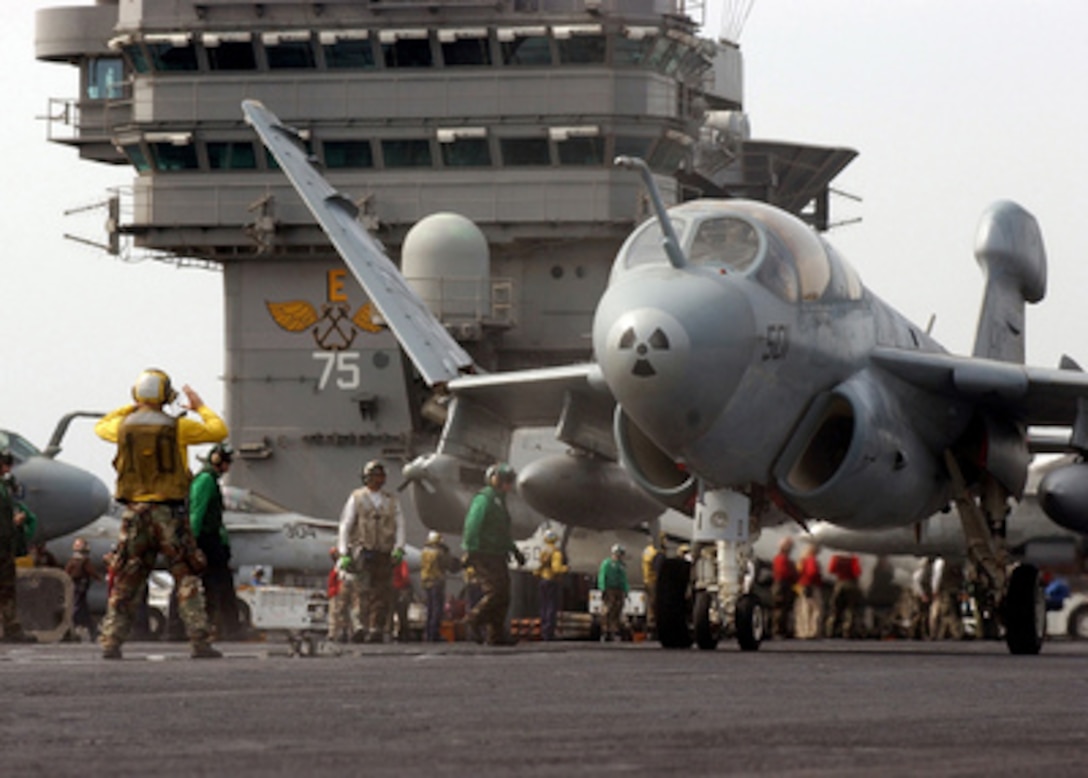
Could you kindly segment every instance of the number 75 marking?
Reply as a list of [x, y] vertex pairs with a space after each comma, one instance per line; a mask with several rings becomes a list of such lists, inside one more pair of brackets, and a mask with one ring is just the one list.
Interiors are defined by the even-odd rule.
[[336, 386], [343, 390], [351, 390], [359, 388], [361, 376], [360, 369], [358, 362], [360, 354], [354, 351], [315, 351], [311, 353], [314, 359], [325, 363], [318, 384], [318, 391], [324, 391], [333, 375], [334, 369], [336, 374]]

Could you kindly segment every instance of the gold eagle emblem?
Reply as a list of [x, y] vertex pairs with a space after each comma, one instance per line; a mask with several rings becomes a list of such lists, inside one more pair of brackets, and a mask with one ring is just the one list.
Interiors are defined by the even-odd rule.
[[374, 310], [371, 303], [364, 303], [352, 314], [347, 303], [323, 304], [319, 310], [305, 299], [280, 302], [266, 301], [266, 306], [272, 318], [278, 326], [289, 332], [298, 333], [311, 330], [316, 344], [324, 350], [337, 351], [349, 349], [359, 331], [376, 333], [384, 328], [374, 320]]

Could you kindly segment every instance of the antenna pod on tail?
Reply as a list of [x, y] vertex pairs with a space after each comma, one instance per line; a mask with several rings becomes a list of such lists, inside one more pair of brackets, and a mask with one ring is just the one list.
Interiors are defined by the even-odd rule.
[[986, 287], [976, 334], [973, 356], [1023, 364], [1025, 359], [1025, 302], [1036, 303], [1044, 299], [1046, 288], [1046, 254], [1037, 220], [1027, 211], [1012, 201], [998, 201], [983, 214], [976, 237], [975, 255], [986, 276]]

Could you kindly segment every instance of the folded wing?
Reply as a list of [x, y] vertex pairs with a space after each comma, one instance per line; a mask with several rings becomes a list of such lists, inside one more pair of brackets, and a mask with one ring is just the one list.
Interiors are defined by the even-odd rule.
[[247, 100], [242, 103], [246, 120], [257, 132], [344, 260], [427, 383], [433, 385], [445, 383], [463, 373], [475, 369], [472, 359], [407, 285], [404, 279], [382, 248], [357, 220], [358, 208], [333, 188], [314, 168], [303, 149], [297, 143], [297, 133], [283, 125], [278, 117], [257, 101]]

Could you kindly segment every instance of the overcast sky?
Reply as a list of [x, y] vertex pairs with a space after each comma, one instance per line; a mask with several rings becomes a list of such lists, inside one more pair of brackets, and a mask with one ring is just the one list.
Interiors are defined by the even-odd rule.
[[[936, 313], [935, 336], [954, 352], [970, 352], [982, 279], [971, 253], [979, 215], [995, 199], [1013, 198], [1037, 215], [1050, 258], [1048, 298], [1028, 314], [1028, 360], [1053, 366], [1064, 351], [1088, 364], [1088, 340], [1081, 333], [1088, 279], [1084, 226], [1088, 212], [1088, 107], [1086, 101], [1088, 5], [1077, 0], [895, 0], [756, 0], [740, 38], [746, 61], [746, 107], [755, 137], [854, 147], [860, 154], [835, 183], [863, 201], [835, 200], [833, 216], [862, 222], [832, 231], [831, 239], [856, 266], [869, 288], [921, 325]], [[99, 208], [74, 217], [63, 213], [105, 199], [107, 187], [132, 183], [132, 170], [79, 161], [74, 150], [46, 141], [47, 99], [75, 97], [78, 84], [75, 68], [33, 60], [34, 9], [66, 3], [38, 0], [12, 4], [0, 33], [0, 54], [8, 104], [0, 130], [3, 165], [2, 325], [5, 363], [0, 391], [0, 426], [20, 432], [44, 447], [59, 416], [73, 409], [105, 411], [126, 402], [131, 382], [144, 366], [156, 365], [200, 391], [211, 406], [222, 412], [223, 353], [221, 276], [213, 271], [177, 269], [156, 263], [128, 264], [62, 237], [66, 232], [101, 240], [106, 213]], [[89, 421], [74, 423], [61, 456], [111, 481], [111, 448], [95, 438]]]

